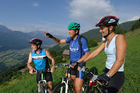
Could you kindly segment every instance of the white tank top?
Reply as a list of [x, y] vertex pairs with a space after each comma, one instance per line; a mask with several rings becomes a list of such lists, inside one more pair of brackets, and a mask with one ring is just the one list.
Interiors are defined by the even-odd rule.
[[[116, 39], [116, 37], [119, 35], [115, 35], [112, 39], [110, 43], [109, 44], [108, 49], [107, 47], [108, 39], [105, 44], [105, 50], [104, 48], [105, 53], [107, 56], [106, 64], [106, 68], [111, 69], [111, 68], [115, 62], [117, 57], [116, 50], [116, 41], [115, 43]], [[118, 71], [120, 72], [124, 71], [124, 64], [122, 64], [122, 65], [119, 69]]]

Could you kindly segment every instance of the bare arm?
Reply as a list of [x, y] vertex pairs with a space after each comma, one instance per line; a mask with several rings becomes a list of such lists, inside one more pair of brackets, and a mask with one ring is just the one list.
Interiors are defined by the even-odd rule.
[[56, 71], [55, 70], [54, 64], [55, 66], [55, 60], [54, 59], [48, 51], [46, 51], [46, 54], [49, 59], [51, 59], [52, 63], [51, 73], [52, 72]]
[[30, 51], [28, 59], [27, 66], [29, 69], [29, 73], [32, 74], [33, 74], [33, 72], [35, 69], [31, 66], [32, 60], [31, 52]]
[[51, 59], [52, 63], [52, 65], [55, 65], [55, 60], [54, 59], [49, 52], [50, 51], [46, 51], [46, 54], [49, 59]]
[[[51, 38], [54, 42], [59, 43], [66, 43], [66, 40], [64, 39], [59, 39], [46, 32], [44, 32], [44, 34], [47, 38]], [[50, 35], [51, 35], [51, 36], [50, 37]]]
[[125, 37], [122, 35], [118, 35], [116, 39], [116, 43], [117, 51], [116, 49], [117, 54], [117, 58], [111, 69], [110, 69], [108, 73], [109, 73], [110, 76], [113, 76], [118, 70], [122, 65], [124, 62], [125, 58], [125, 54], [127, 45]]
[[28, 62], [27, 61], [27, 66], [29, 69], [29, 70], [33, 69], [31, 65], [32, 60], [31, 53], [29, 53]]
[[92, 52], [89, 56], [84, 59], [84, 63], [85, 62], [97, 56], [105, 47], [105, 42], [103, 42], [97, 49]]
[[82, 57], [82, 58], [79, 59], [78, 62], [80, 62], [84, 61], [84, 59], [88, 57], [90, 53], [89, 52], [85, 53]]

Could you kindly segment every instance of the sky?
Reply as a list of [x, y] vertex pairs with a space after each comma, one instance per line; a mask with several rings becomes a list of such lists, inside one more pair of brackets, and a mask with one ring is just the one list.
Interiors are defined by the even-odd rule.
[[127, 21], [134, 20], [140, 18], [140, 0], [0, 0], [0, 25], [3, 25], [13, 30], [25, 32], [38, 31], [43, 31], [59, 35], [68, 35], [68, 32], [67, 27], [70, 22], [76, 22], [80, 23], [81, 27], [80, 33], [82, 33], [94, 28], [95, 28], [95, 26], [102, 17], [109, 15], [113, 15], [117, 16], [120, 20], [120, 23]]

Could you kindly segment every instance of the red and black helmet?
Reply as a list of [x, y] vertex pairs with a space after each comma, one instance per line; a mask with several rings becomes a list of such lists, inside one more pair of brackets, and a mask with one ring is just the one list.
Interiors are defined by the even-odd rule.
[[107, 26], [107, 27], [112, 25], [113, 26], [117, 26], [119, 20], [120, 19], [115, 16], [106, 16], [104, 17], [100, 20], [98, 24], [95, 25], [100, 27], [101, 26]]
[[42, 40], [41, 40], [37, 38], [30, 40], [30, 42], [31, 44], [40, 45], [42, 44]]

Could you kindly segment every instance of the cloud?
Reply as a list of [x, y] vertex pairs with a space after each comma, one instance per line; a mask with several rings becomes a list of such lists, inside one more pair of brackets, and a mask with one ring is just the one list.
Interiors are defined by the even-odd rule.
[[127, 20], [130, 21], [131, 21], [140, 19], [140, 16], [134, 16], [131, 18]]
[[95, 25], [99, 20], [100, 18], [101, 20], [101, 17], [108, 15], [114, 14], [113, 9], [113, 5], [112, 7], [109, 0], [72, 0], [72, 2], [70, 4], [70, 17], [75, 20], [79, 20], [77, 21], [84, 23], [93, 24]]
[[34, 3], [33, 4], [34, 7], [38, 7], [39, 5], [40, 4], [36, 2]]

